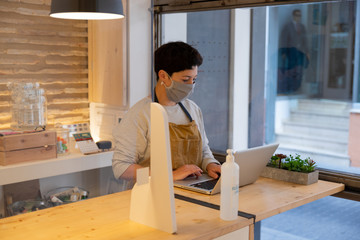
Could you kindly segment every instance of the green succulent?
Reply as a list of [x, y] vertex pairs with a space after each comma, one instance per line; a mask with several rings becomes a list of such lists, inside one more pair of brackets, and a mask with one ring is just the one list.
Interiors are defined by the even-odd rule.
[[271, 157], [267, 166], [274, 167], [287, 170], [299, 172], [309, 173], [314, 171], [316, 166], [316, 162], [308, 157], [308, 158], [303, 159], [302, 160], [300, 155], [298, 154], [297, 153], [295, 157], [291, 155], [287, 156], [283, 154], [276, 154]]

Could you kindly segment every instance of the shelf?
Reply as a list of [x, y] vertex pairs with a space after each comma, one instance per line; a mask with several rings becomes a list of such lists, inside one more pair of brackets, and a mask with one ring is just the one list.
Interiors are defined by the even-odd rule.
[[3, 185], [20, 182], [36, 179], [55, 176], [65, 174], [84, 171], [88, 170], [101, 168], [111, 166], [113, 153], [112, 151], [108, 151], [90, 155], [86, 155], [79, 153], [73, 153], [69, 155], [47, 160], [35, 161], [16, 164], [5, 166], [0, 166], [0, 185]]

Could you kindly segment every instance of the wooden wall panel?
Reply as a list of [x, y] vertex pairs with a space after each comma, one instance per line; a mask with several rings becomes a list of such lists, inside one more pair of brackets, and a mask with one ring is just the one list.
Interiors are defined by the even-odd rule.
[[48, 125], [60, 122], [64, 124], [89, 121], [88, 82], [88, 42], [87, 21], [54, 19], [49, 16], [51, 0], [0, 0], [0, 129], [9, 128], [11, 123], [10, 96], [7, 86], [7, 82], [39, 82], [41, 87], [45, 89], [48, 102]]
[[[126, 92], [127, 88], [126, 75], [126, 36], [125, 31], [126, 23], [126, 19], [93, 21], [89, 21], [88, 25], [89, 35], [89, 98], [91, 102], [107, 104], [121, 108], [126, 108], [127, 104], [127, 99]], [[126, 7], [124, 0], [123, 2], [124, 8]]]

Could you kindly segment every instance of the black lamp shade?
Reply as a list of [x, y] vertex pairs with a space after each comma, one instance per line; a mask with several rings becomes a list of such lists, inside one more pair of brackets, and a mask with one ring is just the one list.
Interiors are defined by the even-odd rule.
[[122, 0], [52, 0], [51, 5], [51, 10], [50, 17], [69, 19], [96, 20], [99, 19], [116, 19], [124, 17], [123, 11]]

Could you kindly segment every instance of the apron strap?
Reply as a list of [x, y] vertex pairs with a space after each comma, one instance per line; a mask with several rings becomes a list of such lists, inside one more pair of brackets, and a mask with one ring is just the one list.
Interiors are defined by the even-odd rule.
[[181, 102], [178, 102], [179, 105], [187, 116], [189, 119], [191, 123], [192, 121], [193, 120], [191, 116], [187, 110]]
[[[189, 118], [189, 119], [191, 123], [193, 119], [192, 118], [190, 114], [181, 102], [178, 102], [179, 105], [182, 109], [188, 118]], [[154, 100], [157, 104], [158, 103], [158, 99], [154, 88]]]
[[154, 102], [159, 103], [158, 100], [155, 89], [154, 90]]

